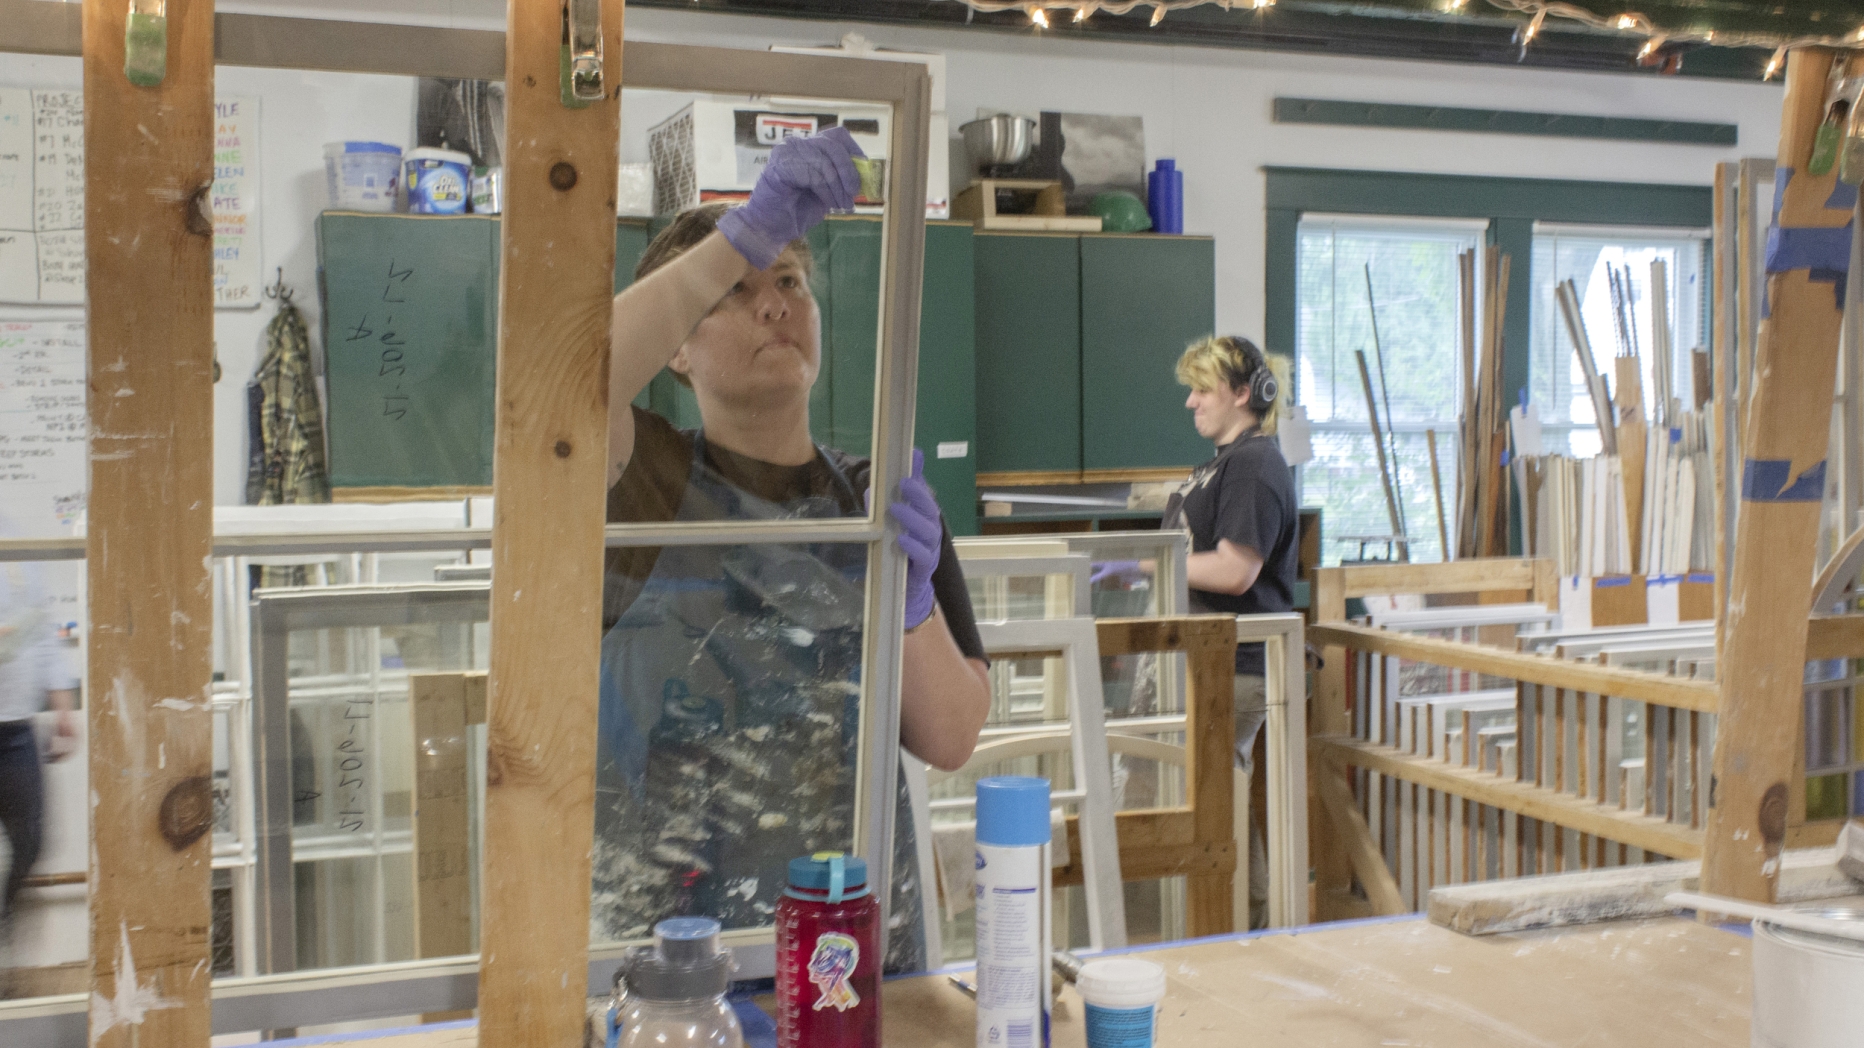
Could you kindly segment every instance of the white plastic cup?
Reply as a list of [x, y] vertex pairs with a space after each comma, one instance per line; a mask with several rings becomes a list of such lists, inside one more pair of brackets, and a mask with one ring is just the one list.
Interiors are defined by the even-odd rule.
[[1135, 958], [1119, 957], [1089, 961], [1082, 966], [1076, 980], [1076, 988], [1085, 1003], [1086, 1048], [1152, 1048], [1156, 1043], [1158, 1006], [1165, 994], [1166, 984], [1164, 969], [1155, 963]]
[[346, 141], [327, 143], [324, 148], [329, 206], [333, 209], [384, 212], [395, 211], [402, 158], [400, 147], [378, 142]]

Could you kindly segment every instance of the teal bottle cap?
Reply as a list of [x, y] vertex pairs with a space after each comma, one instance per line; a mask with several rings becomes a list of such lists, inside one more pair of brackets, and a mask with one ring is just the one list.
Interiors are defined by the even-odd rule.
[[1039, 777], [1017, 776], [1000, 776], [981, 779], [976, 784], [977, 842], [993, 846], [1030, 846], [1050, 843], [1050, 782]]

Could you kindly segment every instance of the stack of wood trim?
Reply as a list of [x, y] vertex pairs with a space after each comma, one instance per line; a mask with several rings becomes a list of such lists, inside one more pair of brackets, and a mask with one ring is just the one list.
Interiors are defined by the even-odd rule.
[[1510, 257], [1491, 246], [1482, 249], [1482, 281], [1478, 289], [1475, 250], [1459, 254], [1459, 301], [1462, 334], [1462, 417], [1459, 424], [1461, 451], [1457, 500], [1457, 558], [1501, 556], [1508, 552], [1508, 501], [1505, 496], [1506, 472], [1502, 462], [1505, 445], [1506, 398], [1503, 386], [1502, 357]]

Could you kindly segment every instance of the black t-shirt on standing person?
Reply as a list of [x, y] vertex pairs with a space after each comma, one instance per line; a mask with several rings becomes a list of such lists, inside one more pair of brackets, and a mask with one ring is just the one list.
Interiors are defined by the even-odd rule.
[[[1289, 470], [1275, 438], [1253, 432], [1217, 449], [1212, 459], [1197, 468], [1168, 503], [1161, 526], [1167, 530], [1186, 529], [1191, 537], [1191, 553], [1214, 551], [1222, 539], [1256, 551], [1264, 562], [1254, 585], [1240, 596], [1192, 589], [1189, 593], [1192, 612], [1241, 615], [1292, 611], [1297, 566], [1298, 504]], [[1260, 643], [1239, 645], [1236, 657], [1237, 674], [1264, 675], [1264, 646]]]

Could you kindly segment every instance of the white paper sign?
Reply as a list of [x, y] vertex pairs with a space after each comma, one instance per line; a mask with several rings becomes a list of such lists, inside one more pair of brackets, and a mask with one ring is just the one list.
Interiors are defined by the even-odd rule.
[[84, 507], [86, 484], [86, 374], [85, 327], [80, 321], [0, 322], [0, 486], [12, 525], [24, 536], [45, 537], [70, 534]]
[[[0, 304], [82, 305], [84, 301], [84, 168], [82, 92], [76, 90], [0, 89]], [[259, 186], [258, 99], [229, 95], [216, 101], [213, 201], [216, 220], [214, 285], [217, 307], [246, 309], [260, 306], [262, 279], [257, 204]]]
[[256, 309], [261, 305], [263, 284], [257, 193], [259, 188], [259, 100], [255, 97], [231, 96], [215, 98], [216, 118], [212, 205], [215, 222], [214, 265], [215, 306], [222, 309]]

